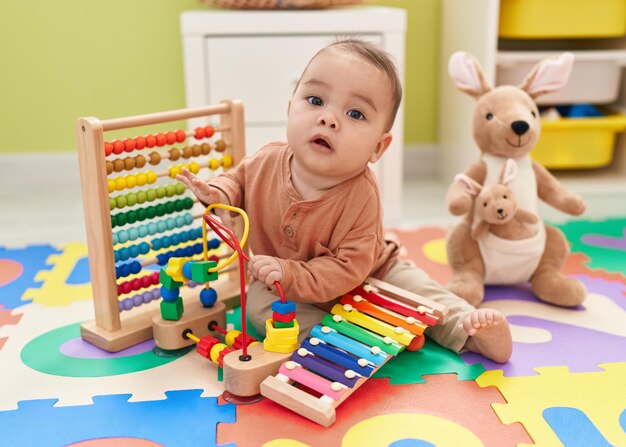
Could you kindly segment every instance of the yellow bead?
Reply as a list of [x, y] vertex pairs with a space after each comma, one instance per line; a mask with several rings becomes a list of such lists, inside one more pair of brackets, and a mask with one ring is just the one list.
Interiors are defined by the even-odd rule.
[[172, 178], [176, 178], [176, 175], [181, 173], [181, 166], [179, 165], [169, 166], [169, 177]]
[[147, 180], [146, 174], [142, 172], [136, 175], [136, 180], [137, 186], [142, 186], [146, 184]]
[[221, 343], [217, 343], [211, 348], [210, 352], [210, 356], [211, 360], [215, 363], [218, 363], [218, 359], [220, 354], [222, 350], [226, 349], [227, 347], [225, 344]]
[[188, 168], [192, 173], [197, 174], [200, 170], [200, 166], [197, 162], [193, 162], [188, 165]]
[[211, 170], [215, 170], [219, 168], [221, 164], [219, 160], [215, 158], [211, 158], [209, 161], [209, 167]]
[[132, 188], [136, 186], [137, 185], [137, 181], [135, 175], [129, 175], [127, 176], [126, 177], [126, 185], [128, 188]]
[[110, 179], [108, 181], [108, 192], [111, 193], [115, 191], [116, 189], [116, 185], [114, 180]]
[[147, 183], [149, 184], [152, 184], [156, 182], [157, 178], [157, 176], [155, 172], [150, 170], [146, 172], [147, 179]]
[[225, 341], [228, 346], [233, 346], [234, 342], [235, 342], [235, 338], [241, 334], [241, 332], [237, 330], [232, 330], [227, 333], [225, 337]]
[[115, 184], [116, 190], [121, 191], [125, 189], [126, 185], [126, 181], [124, 177], [118, 177], [113, 180], [115, 180]]
[[231, 156], [229, 155], [224, 155], [222, 158], [222, 166], [225, 168], [230, 168], [233, 164], [233, 160]]

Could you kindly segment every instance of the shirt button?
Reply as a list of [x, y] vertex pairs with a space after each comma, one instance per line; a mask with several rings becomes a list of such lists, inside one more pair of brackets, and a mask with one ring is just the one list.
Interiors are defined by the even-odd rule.
[[285, 235], [288, 237], [292, 237], [294, 236], [294, 232], [293, 228], [288, 226], [284, 230]]

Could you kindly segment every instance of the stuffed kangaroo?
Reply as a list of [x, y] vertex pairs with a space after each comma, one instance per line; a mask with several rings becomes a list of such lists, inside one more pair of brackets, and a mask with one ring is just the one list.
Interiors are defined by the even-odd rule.
[[[539, 138], [541, 127], [538, 108], [534, 101], [538, 96], [558, 89], [566, 84], [573, 64], [573, 55], [566, 53], [557, 58], [545, 59], [537, 64], [519, 86], [490, 87], [476, 58], [460, 51], [452, 55], [449, 64], [449, 73], [457, 88], [477, 100], [473, 120], [473, 136], [481, 152], [480, 158], [463, 173], [480, 185], [490, 185], [496, 182], [508, 158], [514, 159], [518, 170], [517, 175], [507, 184], [515, 196], [519, 207], [538, 216], [539, 199], [565, 213], [576, 216], [585, 212], [585, 203], [580, 197], [567, 190], [541, 165], [531, 160], [529, 154]], [[563, 234], [555, 228], [541, 222], [524, 224], [530, 237], [504, 239], [491, 234], [476, 241], [471, 236], [471, 223], [466, 219], [450, 231], [447, 240], [447, 252], [453, 275], [448, 286], [450, 290], [476, 306], [484, 299], [484, 284], [513, 284], [530, 281], [533, 292], [540, 300], [562, 306], [576, 306], [583, 302], [587, 293], [582, 283], [575, 279], [564, 276], [560, 271], [569, 253], [569, 245]], [[474, 200], [461, 182], [455, 181], [449, 188], [446, 198], [448, 209], [454, 215], [460, 216], [470, 212]]]
[[533, 235], [532, 230], [524, 224], [534, 224], [538, 223], [538, 217], [529, 211], [518, 208], [514, 194], [507, 185], [515, 176], [517, 172], [517, 165], [513, 159], [508, 159], [500, 175], [497, 183], [483, 187], [472, 179], [463, 174], [458, 174], [454, 180], [461, 182], [468, 193], [474, 197], [473, 212], [467, 213], [467, 218], [471, 220], [471, 236], [475, 241], [487, 237], [489, 233], [506, 240], [517, 240], [529, 238]]

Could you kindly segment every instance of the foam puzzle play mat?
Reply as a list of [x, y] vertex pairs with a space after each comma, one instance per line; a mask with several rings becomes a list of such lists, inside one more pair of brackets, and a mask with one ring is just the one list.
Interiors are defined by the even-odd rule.
[[[513, 358], [506, 364], [495, 364], [469, 352], [458, 355], [423, 337], [424, 329], [439, 317], [435, 308], [409, 321], [419, 330], [401, 332], [406, 338], [380, 344], [375, 338], [374, 318], [366, 319], [376, 304], [377, 287], [367, 287], [344, 297], [343, 306], [326, 316], [301, 345], [282, 333], [268, 344], [286, 347], [262, 374], [263, 399], [238, 397], [228, 390], [249, 394], [256, 391], [247, 379], [248, 371], [229, 371], [229, 358], [236, 362], [240, 354], [227, 355], [241, 346], [241, 308], [236, 301], [226, 299], [225, 321], [212, 320], [215, 338], [193, 336], [172, 350], [158, 348], [155, 336], [110, 352], [84, 340], [80, 327], [95, 318], [85, 243], [0, 248], [0, 445], [5, 446], [377, 446], [626, 446], [626, 219], [578, 220], [558, 225], [573, 246], [564, 271], [584, 282], [589, 293], [584, 305], [571, 310], [540, 303], [527, 286], [487, 287], [485, 304], [503, 312], [511, 323], [514, 341]], [[451, 273], [445, 257], [445, 227], [388, 230], [404, 244], [402, 256], [426, 270], [432, 277], [445, 284]], [[292, 329], [289, 304], [278, 301], [274, 309], [277, 328]], [[191, 277], [202, 282], [189, 268], [168, 268], [170, 286]], [[248, 355], [258, 356], [263, 343], [248, 343]], [[248, 324], [249, 340], [262, 341]], [[151, 276], [165, 275], [156, 267], [148, 271]], [[358, 311], [345, 314], [347, 303]], [[325, 368], [320, 376], [310, 373]]]

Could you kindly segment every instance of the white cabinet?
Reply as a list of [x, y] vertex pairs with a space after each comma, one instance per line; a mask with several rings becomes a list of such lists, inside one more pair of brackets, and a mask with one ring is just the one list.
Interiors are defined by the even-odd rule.
[[[297, 80], [311, 57], [320, 49], [341, 37], [355, 36], [378, 44], [393, 56], [402, 80], [404, 76], [406, 13], [403, 9], [378, 7], [357, 7], [322, 10], [291, 10], [269, 11], [231, 10], [205, 10], [184, 12], [181, 16], [186, 97], [186, 106], [193, 107], [216, 103], [226, 98], [238, 98], [244, 102], [246, 127], [246, 153], [251, 154], [270, 141], [285, 139], [287, 106]], [[372, 166], [380, 182], [387, 225], [397, 223], [401, 216], [403, 145], [403, 113], [401, 105], [393, 130], [394, 139], [390, 148], [381, 160]], [[203, 121], [191, 121], [189, 126], [204, 125]]]
[[[578, 57], [575, 62], [570, 84], [562, 91], [555, 93], [551, 98], [547, 96], [540, 102], [590, 102], [596, 104], [610, 103], [612, 109], [624, 109], [625, 102], [623, 69], [626, 59], [626, 37], [612, 37], [580, 39], [567, 38], [535, 39], [526, 38], [506, 39], [499, 37], [501, 0], [441, 0], [441, 35], [439, 137], [441, 153], [441, 174], [444, 181], [451, 181], [455, 174], [463, 171], [478, 158], [479, 152], [473, 140], [471, 128], [474, 100], [458, 91], [448, 77], [447, 65], [450, 55], [456, 51], [466, 51], [475, 55], [480, 62], [489, 81], [494, 85], [522, 82], [518, 77], [542, 57], [554, 52], [571, 51]], [[613, 158], [610, 167], [564, 171], [554, 170], [554, 174], [570, 188], [586, 196], [599, 195], [622, 202], [626, 188], [626, 137], [618, 135]], [[589, 2], [591, 8], [604, 8], [602, 2]], [[546, 20], [554, 29], [558, 29], [558, 23]]]

